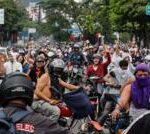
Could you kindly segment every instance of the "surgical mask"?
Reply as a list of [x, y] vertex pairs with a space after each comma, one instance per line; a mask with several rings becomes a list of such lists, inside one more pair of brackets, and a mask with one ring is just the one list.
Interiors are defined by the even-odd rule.
[[124, 74], [128, 71], [125, 69], [121, 69], [121, 74], [125, 75]]

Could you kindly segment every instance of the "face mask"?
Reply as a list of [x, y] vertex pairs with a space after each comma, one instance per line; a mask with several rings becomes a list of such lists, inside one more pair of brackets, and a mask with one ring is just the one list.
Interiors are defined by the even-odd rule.
[[125, 70], [121, 69], [121, 77], [124, 78], [126, 76], [127, 70]]
[[136, 80], [139, 86], [144, 87], [148, 86], [149, 85], [149, 81], [150, 77], [148, 76], [144, 77], [136, 77]]
[[126, 69], [121, 69], [121, 74], [123, 75], [128, 71]]

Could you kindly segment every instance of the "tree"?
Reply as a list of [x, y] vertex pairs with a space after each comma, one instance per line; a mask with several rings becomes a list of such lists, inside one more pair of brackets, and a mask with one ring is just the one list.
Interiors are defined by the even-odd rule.
[[13, 0], [2, 0], [4, 1], [0, 1], [0, 8], [3, 8], [5, 11], [5, 24], [1, 26], [0, 35], [2, 40], [7, 41], [11, 40], [11, 41], [15, 42], [17, 38], [17, 32], [21, 30], [23, 27], [23, 22], [25, 19], [26, 13], [25, 15], [25, 10], [21, 8], [19, 8]]
[[120, 32], [130, 32], [130, 33], [135, 35], [137, 40], [138, 39], [139, 39], [139, 43], [142, 39], [144, 42], [145, 46], [149, 47], [148, 46], [147, 34], [148, 24], [150, 20], [150, 18], [145, 14], [145, 10], [147, 2], [143, 0], [139, 1], [135, 0], [110, 0], [111, 10], [111, 21], [113, 22], [114, 26], [114, 30], [116, 30]]
[[83, 35], [85, 35], [90, 38], [93, 37], [95, 38], [95, 34], [96, 32], [107, 33], [111, 33], [111, 27], [109, 21], [109, 12], [108, 8], [105, 8], [104, 4], [108, 4], [108, 1], [103, 1], [103, 4], [101, 0], [97, 2], [95, 2], [92, 0], [86, 0], [80, 3], [78, 3], [73, 0], [48, 0], [43, 2], [42, 1], [41, 5], [47, 12], [48, 24], [52, 26], [57, 22], [58, 25], [59, 23], [60, 29], [67, 29], [69, 28], [75, 23], [78, 27]]

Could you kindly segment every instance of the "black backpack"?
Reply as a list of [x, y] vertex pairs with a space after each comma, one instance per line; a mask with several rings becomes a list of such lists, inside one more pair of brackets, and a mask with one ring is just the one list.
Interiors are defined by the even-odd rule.
[[15, 124], [20, 121], [24, 118], [32, 112], [26, 111], [18, 111], [14, 113], [9, 117], [7, 117], [7, 116], [3, 109], [1, 110], [0, 111], [0, 134], [16, 134], [16, 128]]

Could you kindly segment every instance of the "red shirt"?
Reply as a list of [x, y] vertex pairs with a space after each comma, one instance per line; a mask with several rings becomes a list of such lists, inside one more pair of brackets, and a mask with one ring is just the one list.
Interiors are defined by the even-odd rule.
[[108, 54], [107, 58], [108, 57], [106, 62], [101, 64], [102, 63], [99, 64], [97, 69], [95, 71], [93, 65], [90, 65], [87, 70], [86, 74], [88, 77], [93, 76], [104, 77], [106, 75], [106, 71], [107, 67], [111, 62], [111, 58], [109, 54]]

